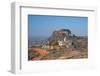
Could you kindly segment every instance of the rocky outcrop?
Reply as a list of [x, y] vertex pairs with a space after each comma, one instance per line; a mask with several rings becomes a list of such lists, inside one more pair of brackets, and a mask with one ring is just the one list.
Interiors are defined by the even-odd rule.
[[73, 41], [74, 48], [79, 49], [85, 49], [83, 48], [87, 49], [88, 47], [88, 39], [86, 38], [77, 38], [74, 40]]
[[61, 30], [54, 31], [51, 36], [50, 38], [49, 36], [48, 42], [49, 40], [49, 45], [64, 45], [71, 44], [72, 40], [71, 42], [71, 31], [68, 29], [59, 29]]

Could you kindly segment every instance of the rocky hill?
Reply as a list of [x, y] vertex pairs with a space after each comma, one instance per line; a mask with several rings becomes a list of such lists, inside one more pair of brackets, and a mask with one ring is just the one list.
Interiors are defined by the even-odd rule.
[[51, 37], [48, 38], [49, 44], [52, 45], [57, 45], [58, 43], [58, 41], [62, 41], [66, 40], [71, 39], [71, 31], [68, 29], [59, 29], [61, 30], [54, 31], [51, 36]]
[[54, 31], [53, 31], [51, 35], [47, 40], [43, 40], [42, 42], [37, 44], [36, 42], [32, 47], [28, 48], [28, 60], [43, 60], [58, 59], [74, 59], [83, 58], [87, 58], [88, 56], [88, 38], [83, 36], [84, 37], [80, 36], [77, 36], [70, 31], [72, 30], [66, 29], [62, 29]]

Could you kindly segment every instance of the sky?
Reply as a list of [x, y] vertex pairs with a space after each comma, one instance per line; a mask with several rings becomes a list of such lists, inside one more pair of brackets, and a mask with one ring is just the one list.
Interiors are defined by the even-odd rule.
[[73, 35], [74, 34], [77, 36], [87, 36], [88, 34], [88, 17], [84, 17], [74, 16], [53, 16], [47, 15], [49, 16], [45, 15], [28, 15], [28, 35], [29, 39], [31, 37], [47, 37], [51, 35], [53, 31], [63, 29], [70, 29]]

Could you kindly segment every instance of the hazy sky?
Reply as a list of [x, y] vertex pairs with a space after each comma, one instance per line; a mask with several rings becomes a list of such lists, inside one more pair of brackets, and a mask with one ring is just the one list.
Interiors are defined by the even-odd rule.
[[35, 36], [39, 37], [43, 36], [47, 37], [51, 35], [53, 31], [61, 29], [65, 28], [63, 29], [70, 29], [72, 33], [78, 36], [87, 36], [88, 32], [88, 17], [84, 17], [74, 16], [54, 16], [40, 15], [28, 15], [28, 37], [37, 37]]

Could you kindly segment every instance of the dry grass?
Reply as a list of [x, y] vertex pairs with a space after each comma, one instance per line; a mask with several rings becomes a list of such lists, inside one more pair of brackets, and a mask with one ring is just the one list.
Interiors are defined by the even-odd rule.
[[[83, 50], [71, 49], [73, 48], [65, 49], [61, 49], [57, 50], [59, 49], [55, 50], [57, 49], [49, 50], [45, 50], [38, 48], [29, 48], [29, 53], [28, 53], [30, 57], [29, 61], [30, 60], [48, 60], [61, 59], [77, 59], [84, 58], [88, 58], [88, 52]], [[31, 55], [32, 55], [32, 56], [31, 57]]]

